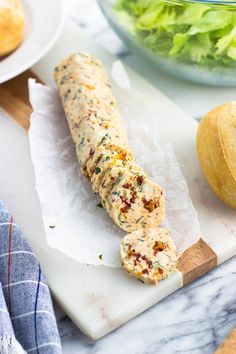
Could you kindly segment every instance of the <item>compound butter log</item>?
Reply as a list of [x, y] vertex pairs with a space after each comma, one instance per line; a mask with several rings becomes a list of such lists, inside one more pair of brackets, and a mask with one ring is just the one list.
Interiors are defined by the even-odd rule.
[[[55, 70], [55, 79], [60, 93], [61, 99], [76, 148], [77, 155], [82, 173], [88, 177], [92, 184], [93, 190], [100, 195], [103, 206], [115, 223], [125, 231], [130, 232], [143, 228], [154, 227], [161, 223], [165, 213], [163, 192], [160, 186], [151, 181], [148, 177], [136, 163], [130, 151], [117, 104], [113, 96], [107, 76], [100, 62], [87, 54], [73, 54], [58, 65]], [[120, 176], [110, 188], [106, 182], [106, 178], [110, 179], [117, 168]], [[108, 188], [107, 192], [101, 187]]]
[[115, 100], [106, 74], [102, 67], [101, 63], [87, 54], [72, 54], [69, 58], [62, 60], [55, 69], [54, 76], [59, 89], [60, 95], [74, 143], [76, 144], [76, 150], [82, 172], [88, 159], [94, 152], [99, 144], [104, 138], [108, 142], [122, 146], [127, 147], [128, 143], [120, 117], [119, 109]]

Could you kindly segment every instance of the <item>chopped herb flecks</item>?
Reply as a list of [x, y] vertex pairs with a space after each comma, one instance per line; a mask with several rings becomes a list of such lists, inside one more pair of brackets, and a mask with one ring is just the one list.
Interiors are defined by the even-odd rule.
[[140, 223], [138, 222], [144, 217], [143, 216], [139, 217], [136, 221], [136, 223]]
[[79, 147], [83, 147], [82, 146], [84, 143], [85, 138], [83, 137], [80, 142]]
[[95, 173], [98, 174], [101, 172], [101, 168], [97, 167], [96, 166]]

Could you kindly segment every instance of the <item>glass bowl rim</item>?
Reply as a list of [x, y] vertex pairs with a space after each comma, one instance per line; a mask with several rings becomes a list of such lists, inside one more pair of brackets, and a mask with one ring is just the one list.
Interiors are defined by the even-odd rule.
[[221, 5], [232, 5], [232, 6], [236, 5], [236, 1], [234, 0], [166, 0], [166, 2], [179, 4], [183, 3], [196, 4]]
[[[179, 5], [184, 4], [198, 4], [215, 5], [213, 6], [222, 5], [228, 5], [230, 8], [232, 5], [232, 8], [236, 7], [236, 0], [165, 0], [167, 3]], [[113, 0], [96, 0], [99, 2], [97, 3], [107, 2], [111, 4], [113, 4], [117, 1]]]

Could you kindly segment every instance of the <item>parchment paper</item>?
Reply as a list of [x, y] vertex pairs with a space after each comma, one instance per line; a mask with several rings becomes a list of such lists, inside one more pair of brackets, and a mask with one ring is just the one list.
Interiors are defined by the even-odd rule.
[[[33, 109], [29, 134], [31, 155], [35, 170], [36, 186], [41, 206], [47, 241], [50, 246], [59, 250], [80, 263], [120, 267], [119, 252], [120, 242], [125, 233], [117, 227], [107, 214], [99, 205], [99, 197], [94, 194], [88, 180], [81, 174], [77, 161], [74, 147], [60, 100], [57, 89], [37, 84], [32, 78], [29, 82], [30, 99]], [[166, 220], [162, 226], [170, 230], [180, 255], [187, 248], [198, 240], [201, 234], [197, 216], [189, 196], [187, 186], [171, 145], [163, 140], [162, 128], [148, 96], [139, 92], [130, 85], [129, 79], [121, 63], [115, 61], [110, 77], [114, 94], [118, 101], [122, 115], [124, 119], [130, 144], [138, 162], [149, 176], [164, 188], [166, 199]]]

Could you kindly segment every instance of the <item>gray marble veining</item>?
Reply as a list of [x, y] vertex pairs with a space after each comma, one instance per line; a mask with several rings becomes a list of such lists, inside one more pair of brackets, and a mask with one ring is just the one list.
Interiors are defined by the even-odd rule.
[[58, 322], [63, 348], [64, 354], [111, 354], [180, 354], [184, 353], [199, 354], [213, 354], [215, 350], [224, 339], [233, 327], [236, 326], [236, 257], [235, 257], [212, 271], [193, 283], [181, 289], [112, 333], [99, 340], [94, 342], [85, 337], [63, 313], [57, 309]]

